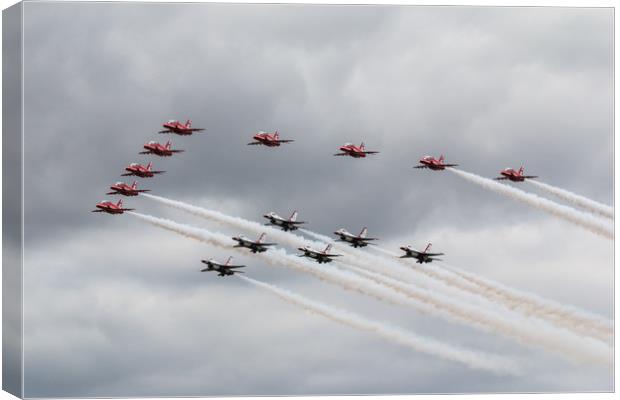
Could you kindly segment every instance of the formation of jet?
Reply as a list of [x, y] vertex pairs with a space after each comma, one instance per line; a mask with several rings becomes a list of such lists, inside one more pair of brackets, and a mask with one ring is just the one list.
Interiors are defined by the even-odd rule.
[[166, 172], [164, 171], [153, 171], [151, 161], [146, 166], [136, 163], [132, 163], [124, 169], [128, 172], [121, 175], [122, 176], [137, 176], [143, 178], [147, 178], [152, 177], [156, 174], [161, 174]]
[[161, 134], [168, 134], [170, 133], [180, 135], [191, 135], [195, 132], [204, 131], [204, 128], [192, 128], [192, 121], [188, 119], [185, 124], [182, 123], [177, 120], [169, 120], [161, 125], [166, 129], [158, 132]]
[[133, 211], [134, 209], [123, 208], [122, 203], [122, 199], [120, 199], [116, 204], [110, 201], [103, 200], [96, 205], [96, 209], [90, 212], [104, 212], [110, 214], [122, 214], [126, 211]]
[[512, 168], [506, 168], [500, 172], [501, 176], [493, 179], [498, 180], [509, 180], [513, 182], [522, 182], [526, 179], [533, 179], [539, 176], [524, 175], [524, 168], [522, 165], [518, 171], [517, 171]]
[[297, 221], [298, 212], [295, 209], [289, 218], [284, 218], [280, 216], [274, 212], [270, 212], [262, 216], [270, 221], [267, 225], [273, 225], [279, 227], [284, 231], [293, 231], [298, 229], [300, 227], [297, 225], [305, 224], [305, 221]]
[[416, 250], [409, 245], [399, 248], [405, 252], [405, 254], [399, 258], [415, 258], [417, 263], [429, 263], [436, 260], [441, 261], [440, 259], [434, 258], [438, 256], [444, 255], [444, 253], [431, 253], [430, 250], [432, 245], [430, 242], [426, 247], [424, 251], [420, 251]]
[[273, 246], [277, 243], [267, 243], [263, 242], [263, 241], [267, 233], [262, 233], [256, 241], [249, 239], [242, 235], [231, 238], [239, 243], [233, 247], [240, 248], [238, 247], [250, 249], [252, 253], [261, 253], [267, 251], [269, 246]]
[[437, 159], [431, 156], [427, 155], [418, 161], [422, 165], [414, 166], [414, 168], [422, 169], [427, 168], [433, 170], [443, 170], [448, 167], [454, 167], [459, 165], [457, 164], [444, 164], [445, 157], [442, 155]]
[[175, 153], [180, 153], [185, 151], [171, 148], [172, 144], [171, 141], [167, 141], [165, 144], [161, 144], [154, 141], [150, 141], [142, 147], [146, 150], [139, 153], [140, 154], [150, 154], [165, 157], [171, 156]]
[[254, 142], [247, 143], [250, 145], [264, 145], [270, 147], [278, 147], [283, 143], [287, 143], [294, 142], [294, 140], [286, 139], [280, 139], [278, 130], [273, 133], [266, 132], [260, 131], [253, 136]]
[[329, 243], [323, 251], [314, 249], [309, 246], [304, 246], [297, 249], [304, 253], [297, 255], [300, 257], [305, 257], [310, 258], [316, 260], [319, 264], [324, 263], [328, 263], [333, 261], [332, 257], [338, 257], [342, 255], [338, 254], [333, 254], [329, 252], [333, 246]]
[[236, 270], [247, 266], [243, 265], [231, 265], [230, 263], [233, 257], [232, 256], [227, 259], [226, 263], [220, 263], [213, 259], [205, 260], [200, 261], [208, 266], [205, 268], [201, 269], [201, 272], [216, 271], [220, 277], [225, 276], [229, 276], [233, 275], [237, 273], [243, 273], [243, 271]]
[[334, 154], [334, 156], [349, 156], [355, 158], [364, 158], [368, 155], [380, 153], [377, 151], [369, 151], [365, 150], [365, 144], [362, 142], [359, 147], [351, 143], [346, 143], [338, 149], [342, 152]]
[[367, 246], [369, 241], [377, 240], [377, 238], [371, 238], [367, 237], [368, 230], [365, 226], [357, 236], [347, 231], [346, 229], [342, 228], [334, 232], [335, 235], [339, 237], [339, 241], [350, 243], [353, 248], [363, 247]]
[[117, 182], [109, 188], [113, 191], [106, 193], [108, 195], [113, 195], [117, 194], [127, 196], [137, 196], [139, 193], [151, 191], [147, 189], [137, 189], [137, 182], [133, 180], [133, 184], [130, 186], [123, 182]]

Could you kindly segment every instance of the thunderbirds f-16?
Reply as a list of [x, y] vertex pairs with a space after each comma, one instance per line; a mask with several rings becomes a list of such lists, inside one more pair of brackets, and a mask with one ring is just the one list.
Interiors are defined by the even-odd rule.
[[367, 237], [368, 228], [364, 227], [358, 235], [355, 235], [342, 228], [333, 233], [338, 236], [340, 241], [346, 242], [351, 244], [354, 248], [367, 246], [369, 243], [366, 242], [370, 241], [377, 240], [377, 238], [371, 238]]
[[518, 171], [517, 171], [512, 168], [505, 168], [504, 170], [500, 171], [501, 177], [493, 178], [496, 180], [509, 180], [515, 182], [522, 182], [526, 179], [533, 179], [539, 176], [524, 175], [524, 168], [522, 165]]
[[175, 152], [176, 153], [184, 152], [184, 150], [171, 149], [172, 144], [171, 141], [167, 141], [166, 144], [161, 144], [154, 141], [150, 141], [142, 147], [147, 151], [140, 152], [139, 154], [151, 154], [164, 157], [172, 156]]
[[231, 238], [239, 243], [233, 247], [239, 247], [246, 248], [250, 249], [253, 253], [261, 253], [267, 251], [267, 247], [276, 245], [276, 243], [268, 243], [262, 242], [266, 235], [266, 233], [262, 233], [256, 241], [249, 239], [242, 235], [235, 237]]
[[444, 253], [430, 253], [429, 251], [432, 245], [430, 242], [426, 247], [424, 251], [420, 251], [416, 250], [410, 246], [405, 246], [399, 248], [404, 251], [406, 255], [404, 255], [399, 258], [415, 258], [417, 263], [429, 263], [436, 260], [441, 261], [441, 260], [433, 257], [444, 255]]
[[342, 152], [334, 154], [334, 156], [349, 156], [355, 158], [363, 158], [367, 155], [380, 153], [377, 151], [365, 151], [365, 144], [362, 142], [359, 147], [351, 143], [346, 143], [338, 149]]
[[283, 143], [287, 143], [294, 142], [294, 140], [284, 139], [280, 139], [278, 130], [273, 133], [266, 132], [260, 131], [252, 137], [256, 141], [248, 143], [248, 145], [264, 145], [270, 147], [278, 147]]
[[132, 163], [124, 169], [129, 172], [120, 175], [123, 176], [136, 176], [144, 178], [152, 177], [156, 174], [161, 174], [166, 171], [152, 171], [152, 162], [149, 162], [146, 167], [137, 163]]
[[293, 231], [299, 229], [298, 225], [305, 224], [305, 221], [297, 221], [298, 212], [295, 210], [288, 219], [283, 218], [274, 212], [270, 212], [262, 216], [270, 221], [267, 225], [273, 225], [282, 228], [283, 231]]
[[162, 125], [165, 129], [158, 132], [164, 134], [170, 133], [181, 135], [191, 135], [195, 132], [204, 131], [204, 128], [191, 128], [192, 121], [188, 119], [185, 124], [182, 123], [177, 120], [169, 120]]
[[332, 249], [332, 244], [328, 244], [324, 251], [316, 250], [309, 246], [301, 247], [297, 249], [304, 253], [297, 256], [302, 257], [307, 257], [316, 260], [319, 264], [324, 263], [328, 263], [333, 261], [332, 257], [338, 257], [342, 255], [338, 254], [332, 254], [328, 252]]
[[237, 271], [237, 269], [247, 267], [244, 265], [231, 265], [230, 263], [233, 257], [231, 255], [226, 262], [222, 264], [213, 259], [205, 260], [200, 261], [208, 266], [205, 268], [201, 269], [201, 272], [215, 271], [218, 272], [218, 276], [230, 276], [236, 273], [243, 273], [243, 271]]
[[438, 160], [431, 156], [427, 155], [418, 161], [422, 165], [414, 166], [414, 168], [427, 168], [433, 170], [443, 170], [448, 167], [454, 167], [459, 165], [457, 164], [445, 164], [443, 155], [442, 154]]
[[151, 190], [143, 189], [137, 189], [137, 182], [133, 180], [133, 184], [130, 186], [123, 182], [117, 182], [109, 188], [113, 191], [105, 194], [110, 195], [118, 194], [126, 196], [136, 196], [140, 193], [144, 192], [148, 192]]
[[103, 200], [96, 205], [97, 210], [93, 210], [90, 212], [104, 212], [110, 214], [122, 214], [126, 211], [132, 211], [135, 209], [127, 209], [122, 207], [122, 199], [119, 199], [118, 203], [114, 203], [110, 201]]

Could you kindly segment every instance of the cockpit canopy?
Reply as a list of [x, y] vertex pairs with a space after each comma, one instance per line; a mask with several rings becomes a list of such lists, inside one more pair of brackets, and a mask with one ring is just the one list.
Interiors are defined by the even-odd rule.
[[153, 145], [157, 142], [153, 141], [149, 141], [148, 143], [149, 145]]
[[135, 167], [138, 166], [138, 163], [131, 163], [130, 165], [131, 167]]
[[123, 184], [125, 182], [121, 182], [119, 181], [114, 184], [118, 186], [119, 186]]

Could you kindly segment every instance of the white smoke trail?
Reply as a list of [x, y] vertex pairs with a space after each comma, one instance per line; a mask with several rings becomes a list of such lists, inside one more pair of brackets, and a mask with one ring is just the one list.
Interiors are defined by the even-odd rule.
[[513, 199], [537, 208], [577, 225], [585, 228], [603, 237], [613, 240], [614, 236], [613, 227], [603, 221], [588, 214], [581, 212], [570, 207], [559, 204], [531, 193], [526, 192], [521, 190], [478, 175], [453, 168], [446, 169], [471, 182], [500, 194], [503, 194]]
[[[539, 320], [511, 319], [491, 311], [479, 309], [447, 298], [439, 298], [430, 291], [414, 291], [409, 285], [406, 292], [402, 283], [393, 279], [390, 287], [370, 281], [357, 275], [327, 268], [287, 254], [284, 250], [279, 249], [256, 255], [270, 264], [291, 267], [300, 271], [309, 273], [325, 281], [336, 284], [348, 290], [353, 290], [384, 301], [409, 306], [426, 313], [430, 313], [448, 320], [465, 324], [488, 332], [501, 334], [527, 344], [542, 346], [575, 360], [602, 363], [611, 363], [610, 350], [605, 344], [590, 338], [581, 338], [567, 331], [555, 329]], [[227, 236], [162, 219], [133, 212], [129, 213], [155, 225], [191, 238], [222, 247], [228, 247], [232, 241]], [[402, 289], [396, 291], [390, 288]], [[238, 247], [233, 249], [239, 251]]]
[[614, 215], [614, 211], [613, 207], [603, 204], [585, 197], [560, 188], [539, 181], [531, 180], [527, 180], [525, 181], [547, 192], [571, 203], [590, 212], [598, 214], [610, 219], [613, 219]]
[[456, 361], [473, 368], [488, 370], [497, 373], [504, 373], [515, 374], [519, 373], [519, 369], [513, 361], [499, 356], [448, 345], [431, 338], [420, 336], [396, 327], [380, 322], [371, 320], [353, 313], [311, 300], [300, 295], [273, 285], [243, 276], [238, 276], [243, 280], [255, 286], [268, 291], [289, 303], [326, 318], [353, 328], [374, 333], [388, 340], [411, 348], [417, 351], [440, 357], [452, 361]]
[[[447, 264], [443, 262], [438, 262], [443, 268], [430, 267], [422, 264], [416, 265], [416, 270], [431, 277], [442, 281], [447, 284], [472, 293], [478, 294], [509, 309], [528, 316], [534, 316], [551, 322], [556, 325], [570, 329], [575, 332], [597, 338], [612, 344], [614, 331], [612, 322], [601, 316], [567, 305], [523, 291], [511, 288], [502, 284]], [[372, 247], [386, 255], [397, 256], [397, 254], [380, 247]]]
[[285, 232], [279, 229], [242, 218], [232, 216], [213, 210], [191, 205], [186, 203], [146, 193], [140, 193], [141, 196], [151, 199], [168, 206], [208, 220], [228, 225], [243, 230], [248, 230], [258, 235], [263, 232], [266, 232], [269, 238], [294, 247], [299, 246], [311, 245], [316, 246], [321, 244], [314, 243], [299, 235], [289, 232]]
[[554, 323], [580, 333], [598, 338], [609, 343], [613, 343], [614, 331], [613, 322], [599, 315], [593, 314], [569, 305], [565, 305], [549, 299], [543, 298], [534, 294], [508, 287], [498, 282], [491, 280], [442, 262], [444, 268], [465, 281], [477, 287], [476, 291], [480, 291], [490, 298], [494, 298], [503, 303], [509, 308], [519, 310], [527, 315], [531, 315], [548, 320]]

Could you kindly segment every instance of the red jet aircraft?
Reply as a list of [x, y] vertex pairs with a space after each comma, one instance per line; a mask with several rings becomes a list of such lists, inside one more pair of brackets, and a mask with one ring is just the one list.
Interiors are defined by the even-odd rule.
[[277, 147], [284, 143], [289, 143], [295, 140], [286, 140], [280, 139], [278, 131], [273, 132], [275, 133], [271, 133], [260, 131], [252, 137], [256, 141], [248, 143], [248, 145], [264, 145], [270, 147]]
[[359, 147], [351, 143], [346, 143], [338, 149], [342, 152], [334, 154], [334, 156], [350, 156], [354, 158], [365, 158], [367, 155], [380, 153], [377, 151], [365, 151], [365, 144], [362, 142]]
[[509, 180], [515, 182], [522, 182], [526, 179], [530, 179], [537, 178], [537, 176], [523, 175], [524, 171], [524, 167], [522, 165], [518, 171], [511, 168], [507, 168], [501, 171], [500, 170], [501, 177], [494, 178], [497, 180]]
[[122, 199], [119, 199], [118, 203], [114, 203], [110, 201], [103, 200], [96, 205], [97, 210], [93, 210], [90, 212], [103, 212], [111, 214], [122, 214], [126, 211], [132, 211], [135, 209], [127, 209], [122, 207]]
[[192, 121], [188, 119], [185, 124], [182, 123], [177, 120], [170, 120], [166, 122], [162, 125], [165, 129], [158, 132], [163, 134], [172, 133], [180, 135], [190, 135], [195, 132], [204, 131], [204, 128], [191, 128]]
[[454, 167], [459, 165], [457, 164], [445, 164], [443, 155], [442, 154], [438, 160], [431, 156], [427, 155], [418, 161], [423, 165], [414, 166], [414, 168], [427, 168], [433, 170], [443, 170], [448, 167]]
[[166, 144], [161, 144], [154, 141], [150, 141], [142, 147], [147, 151], [140, 152], [139, 154], [153, 154], [159, 156], [166, 157], [171, 156], [175, 153], [185, 152], [183, 150], [170, 149], [172, 144], [171, 141], [167, 141]]
[[117, 182], [109, 188], [113, 191], [105, 194], [112, 195], [117, 194], [127, 196], [136, 196], [142, 192], [148, 192], [151, 190], [141, 189], [137, 189], [137, 182], [133, 180], [133, 184], [130, 186], [123, 182]]
[[132, 163], [124, 169], [129, 172], [120, 175], [123, 176], [136, 176], [144, 178], [152, 177], [156, 174], [161, 174], [166, 171], [152, 171], [151, 167], [153, 163], [149, 162], [146, 167], [137, 163]]

